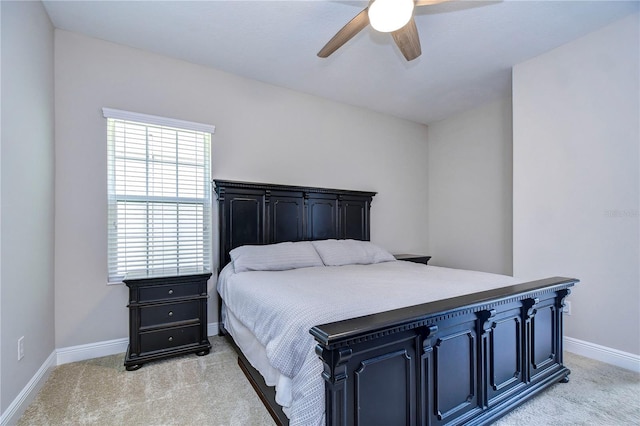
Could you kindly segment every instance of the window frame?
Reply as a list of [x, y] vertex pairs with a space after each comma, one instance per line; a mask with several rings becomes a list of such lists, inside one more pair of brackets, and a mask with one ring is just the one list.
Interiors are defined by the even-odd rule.
[[[149, 215], [149, 211], [158, 208], [162, 209], [175, 206], [176, 245], [180, 239], [179, 225], [180, 207], [186, 205], [195, 206], [194, 212], [187, 215], [188, 220], [196, 219], [196, 224], [201, 223], [197, 220], [202, 218], [202, 259], [196, 267], [192, 265], [180, 266], [177, 245], [173, 246], [176, 254], [175, 261], [176, 268], [171, 266], [178, 274], [181, 269], [191, 271], [195, 268], [202, 270], [210, 270], [212, 265], [212, 219], [211, 158], [211, 142], [216, 126], [108, 108], [102, 108], [103, 115], [106, 119], [107, 155], [107, 284], [121, 284], [125, 274], [137, 270], [153, 270], [157, 268], [148, 266], [155, 251], [147, 249], [138, 250], [138, 254], [146, 252], [146, 268], [138, 268], [120, 271], [117, 249], [117, 242], [118, 215], [119, 203], [141, 203], [146, 211], [144, 226], [147, 231], [145, 238], [147, 248], [153, 236], [148, 231], [151, 226], [152, 220]], [[202, 133], [205, 144], [203, 162], [190, 165], [197, 168], [201, 167], [204, 174], [196, 180], [196, 185], [203, 185], [203, 196], [179, 196], [178, 170], [182, 162], [176, 154], [175, 162], [169, 162], [176, 167], [176, 196], [151, 194], [146, 188], [146, 195], [119, 194], [116, 188], [116, 166], [117, 156], [115, 152], [115, 136], [110, 133], [113, 125], [110, 120], [129, 122], [135, 125], [144, 126], [146, 131], [151, 127], [179, 132]], [[163, 162], [150, 158], [149, 146], [147, 143], [144, 158], [138, 161], [146, 165], [144, 178], [147, 182], [150, 178], [149, 164], [157, 165]], [[193, 243], [190, 247], [198, 252], [199, 243]], [[180, 139], [176, 138], [176, 153], [179, 147], [178, 143]], [[201, 204], [202, 212], [197, 211]]]

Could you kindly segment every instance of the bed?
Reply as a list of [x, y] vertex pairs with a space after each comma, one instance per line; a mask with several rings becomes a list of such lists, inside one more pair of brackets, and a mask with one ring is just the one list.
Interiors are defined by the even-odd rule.
[[[487, 424], [547, 387], [567, 379], [570, 372], [562, 363], [562, 307], [577, 279], [558, 277], [521, 283], [510, 277], [396, 261], [382, 249], [370, 243], [370, 206], [375, 193], [367, 192], [215, 180], [218, 203], [220, 254], [221, 331], [238, 351], [238, 363], [278, 424], [305, 425], [397, 425]], [[425, 298], [421, 285], [427, 276], [433, 294]], [[356, 260], [342, 261], [353, 252]], [[283, 256], [274, 258], [273, 250]]]

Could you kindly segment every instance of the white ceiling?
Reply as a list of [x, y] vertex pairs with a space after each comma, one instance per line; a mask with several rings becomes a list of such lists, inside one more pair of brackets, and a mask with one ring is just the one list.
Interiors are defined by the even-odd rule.
[[422, 56], [411, 62], [406, 62], [388, 34], [377, 33], [368, 27], [328, 58], [320, 59], [315, 55], [341, 27], [367, 5], [367, 1], [235, 1], [43, 1], [55, 27], [197, 63], [242, 76], [424, 123], [432, 122], [510, 94], [511, 67], [640, 10], [640, 1], [457, 1], [418, 8], [415, 17], [422, 47]]

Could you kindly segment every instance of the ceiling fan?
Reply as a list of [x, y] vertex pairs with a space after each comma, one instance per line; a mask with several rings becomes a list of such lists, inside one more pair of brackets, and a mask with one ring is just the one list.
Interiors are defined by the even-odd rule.
[[450, 0], [371, 0], [368, 6], [358, 14], [341, 29], [335, 35], [317, 54], [320, 58], [326, 58], [343, 45], [368, 25], [381, 32], [390, 32], [393, 38], [406, 60], [410, 61], [421, 55], [421, 48], [416, 25], [413, 16], [413, 11], [415, 7], [427, 6], [445, 2]]

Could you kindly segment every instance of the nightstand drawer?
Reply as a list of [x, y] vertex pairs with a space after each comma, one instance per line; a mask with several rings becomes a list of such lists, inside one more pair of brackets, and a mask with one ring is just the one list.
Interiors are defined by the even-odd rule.
[[196, 324], [192, 326], [179, 327], [172, 328], [140, 333], [140, 344], [141, 354], [160, 350], [164, 350], [180, 346], [200, 343], [200, 324]]
[[139, 302], [143, 302], [157, 300], [169, 300], [173, 298], [187, 297], [200, 295], [200, 290], [201, 284], [197, 282], [192, 283], [164, 285], [144, 286], [139, 287]]
[[198, 300], [179, 303], [144, 306], [140, 308], [140, 325], [141, 329], [146, 327], [155, 326], [162, 326], [169, 323], [191, 320], [199, 320], [200, 309], [201, 302]]

